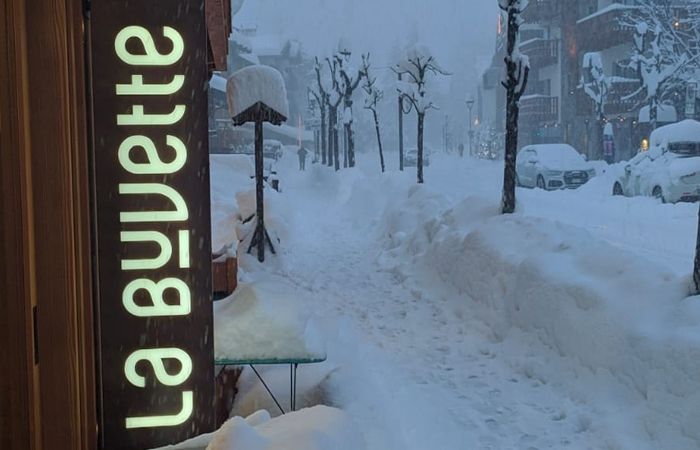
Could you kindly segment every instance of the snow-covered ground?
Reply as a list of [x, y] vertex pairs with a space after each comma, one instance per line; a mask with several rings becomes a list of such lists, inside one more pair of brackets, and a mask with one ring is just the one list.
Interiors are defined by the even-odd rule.
[[[500, 163], [435, 156], [426, 170], [426, 186], [414, 186], [414, 172], [380, 174], [375, 155], [359, 154], [359, 168], [338, 173], [315, 165], [303, 173], [296, 171], [294, 155], [286, 156], [279, 168], [283, 193], [270, 197], [277, 235], [282, 236], [282, 255], [262, 268], [253, 261], [243, 261], [243, 282], [257, 279], [294, 285], [296, 295], [313, 313], [327, 344], [328, 362], [299, 369], [302, 405], [325, 404], [343, 409], [361, 432], [368, 449], [700, 449], [700, 309], [697, 299], [685, 299], [693, 259], [698, 205], [664, 205], [652, 199], [611, 197], [612, 181], [620, 167], [604, 168], [608, 171], [578, 191], [550, 192], [518, 190], [519, 212], [509, 218], [498, 215], [502, 170]], [[236, 191], [245, 187], [228, 155], [212, 159], [215, 241], [223, 243], [232, 231]], [[250, 373], [244, 372], [234, 413], [246, 417], [261, 408], [276, 410]], [[275, 389], [286, 393], [287, 369], [269, 369], [264, 372]]]

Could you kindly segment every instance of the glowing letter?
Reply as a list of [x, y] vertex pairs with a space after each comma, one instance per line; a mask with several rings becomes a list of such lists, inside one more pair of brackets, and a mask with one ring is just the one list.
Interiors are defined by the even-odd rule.
[[[120, 31], [115, 40], [115, 50], [120, 59], [126, 63], [135, 66], [139, 65], [148, 66], [165, 66], [174, 64], [181, 58], [184, 52], [184, 42], [181, 35], [175, 29], [168, 27], [163, 27], [163, 35], [172, 41], [173, 47], [172, 51], [168, 54], [162, 54], [158, 52], [152, 35], [147, 29], [139, 26], [128, 26]], [[132, 54], [126, 47], [127, 42], [133, 38], [140, 40], [144, 48], [144, 54], [138, 55]]]
[[[174, 278], [167, 278], [157, 283], [147, 279], [138, 279], [131, 282], [125, 287], [122, 296], [122, 302], [127, 311], [134, 316], [139, 317], [185, 316], [191, 313], [191, 294], [189, 288], [182, 280]], [[143, 290], [147, 291], [153, 304], [148, 306], [140, 306], [136, 304], [134, 297], [139, 290]], [[165, 290], [172, 289], [178, 291], [179, 303], [174, 305], [166, 303], [164, 299]]]
[[190, 268], [190, 234], [188, 230], [180, 230], [179, 233], [179, 268]]
[[150, 259], [138, 259], [122, 260], [121, 265], [122, 270], [153, 270], [163, 267], [170, 259], [172, 255], [172, 246], [170, 240], [162, 233], [154, 231], [142, 231], [138, 232], [121, 232], [121, 242], [154, 242], [160, 246], [160, 253], [156, 258]]
[[134, 105], [131, 114], [121, 114], [117, 116], [117, 125], [123, 126], [140, 125], [148, 126], [163, 125], [171, 125], [176, 123], [182, 119], [186, 110], [186, 105], [176, 105], [174, 110], [170, 113], [166, 114], [145, 114], [143, 105]]
[[126, 429], [143, 428], [170, 427], [180, 425], [187, 421], [191, 416], [193, 412], [193, 391], [185, 391], [182, 393], [183, 405], [181, 410], [178, 414], [167, 416], [160, 416], [140, 417], [136, 418], [132, 417], [126, 419]]
[[[180, 170], [185, 165], [187, 158], [187, 150], [183, 142], [175, 136], [167, 136], [166, 143], [175, 150], [175, 157], [173, 161], [169, 163], [164, 162], [159, 156], [153, 141], [145, 136], [138, 135], [129, 137], [123, 141], [119, 148], [118, 155], [122, 167], [133, 174], [171, 174]], [[137, 147], [141, 147], [144, 150], [148, 163], [137, 163], [132, 160], [130, 156], [132, 150]]]
[[[185, 382], [190, 376], [192, 372], [192, 362], [190, 356], [183, 350], [176, 348], [161, 348], [159, 349], [145, 349], [136, 351], [127, 358], [124, 369], [127, 379], [135, 386], [142, 388], [146, 388], [146, 378], [138, 373], [136, 369], [137, 364], [142, 361], [148, 361], [153, 368], [156, 377], [159, 382], [166, 386], [178, 386]], [[167, 372], [163, 361], [167, 359], [177, 359], [181, 365], [179, 373], [172, 375]]]
[[175, 211], [156, 211], [124, 212], [120, 213], [120, 219], [122, 223], [149, 222], [171, 222], [186, 221], [189, 217], [187, 205], [181, 195], [171, 187], [161, 184], [119, 184], [119, 193], [123, 195], [149, 195], [158, 194], [168, 198], [175, 206]]
[[164, 84], [144, 84], [142, 75], [132, 75], [131, 80], [131, 84], [117, 84], [116, 89], [117, 95], [170, 95], [175, 93], [181, 89], [185, 81], [185, 75], [175, 75], [171, 82]]

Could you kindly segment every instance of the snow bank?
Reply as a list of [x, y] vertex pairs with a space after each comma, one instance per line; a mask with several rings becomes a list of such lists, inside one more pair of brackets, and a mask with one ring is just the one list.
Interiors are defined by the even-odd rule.
[[[212, 218], [212, 248], [214, 252], [227, 251], [233, 256], [237, 255], [244, 260], [253, 234], [255, 221], [243, 222], [255, 214], [256, 202], [253, 157], [246, 155], [210, 155]], [[281, 250], [279, 242], [285, 242], [288, 237], [288, 226], [284, 219], [284, 199], [280, 194], [266, 185], [264, 203], [266, 227], [277, 250]], [[250, 261], [239, 261], [244, 270], [250, 265]]]
[[365, 444], [355, 425], [342, 410], [324, 406], [318, 406], [305, 409], [272, 419], [267, 411], [259, 411], [245, 418], [235, 417], [226, 422], [217, 432], [201, 436], [177, 445], [164, 447], [160, 450], [322, 450], [361, 450], [365, 448]]
[[584, 229], [544, 219], [519, 215], [499, 216], [497, 203], [478, 197], [467, 198], [453, 207], [425, 189], [412, 189], [384, 215], [382, 231], [386, 244], [381, 260], [385, 266], [396, 265], [408, 276], [431, 273], [471, 300], [467, 310], [489, 325], [496, 339], [502, 340], [515, 330], [532, 333], [562, 356], [569, 357], [594, 373], [607, 372], [637, 395], [639, 420], [653, 442], [666, 449], [697, 448], [700, 444], [700, 376], [700, 302], [696, 299], [686, 299], [689, 281], [675, 275], [670, 269], [601, 241]]
[[269, 415], [259, 414], [253, 420], [237, 417], [230, 420], [215, 434], [207, 450], [363, 450], [364, 442], [348, 417], [338, 409], [322, 406], [318, 406], [289, 414], [270, 420]]
[[307, 358], [325, 357], [324, 344], [302, 300], [294, 287], [277, 281], [261, 280], [254, 283], [240, 285], [232, 296], [214, 304], [215, 356], [219, 359], [245, 360]]
[[231, 116], [236, 117], [257, 103], [261, 102], [285, 117], [289, 117], [289, 110], [288, 99], [284, 79], [278, 70], [268, 66], [256, 65], [247, 67], [236, 72], [229, 78], [227, 85], [228, 105]]

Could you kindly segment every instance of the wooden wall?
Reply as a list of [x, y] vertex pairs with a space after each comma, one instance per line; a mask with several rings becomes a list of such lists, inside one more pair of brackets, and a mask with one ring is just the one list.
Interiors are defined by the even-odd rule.
[[[3, 54], [0, 81], [2, 88], [2, 196], [2, 241], [0, 293], [2, 300], [2, 341], [6, 350], [0, 355], [2, 367], [11, 367], [9, 377], [1, 376], [0, 397], [3, 418], [0, 430], [0, 447], [4, 450], [46, 449], [55, 450], [80, 450], [96, 448], [96, 423], [91, 292], [88, 162], [86, 123], [82, 2], [78, 0], [3, 0], [0, 36]], [[35, 304], [37, 325], [34, 333], [32, 315]], [[34, 335], [37, 339], [37, 365], [34, 360]]]

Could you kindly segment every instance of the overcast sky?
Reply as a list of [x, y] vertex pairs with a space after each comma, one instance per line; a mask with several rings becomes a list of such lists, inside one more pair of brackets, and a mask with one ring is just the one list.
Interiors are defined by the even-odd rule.
[[376, 63], [388, 63], [392, 49], [412, 39], [417, 39], [431, 48], [447, 69], [454, 73], [464, 73], [464, 65], [483, 65], [493, 52], [498, 10], [496, 0], [246, 0], [241, 11], [234, 19], [234, 23], [241, 25], [258, 24], [260, 34], [274, 34], [300, 39], [309, 54], [326, 54], [337, 45], [338, 40], [342, 35], [351, 42], [356, 52], [372, 51]]
[[[497, 0], [245, 0], [243, 7], [233, 20], [235, 26], [258, 25], [258, 35], [272, 35], [300, 40], [309, 56], [328, 56], [337, 48], [338, 40], [345, 37], [353, 48], [355, 64], [359, 64], [359, 54], [371, 52], [374, 73], [380, 77], [380, 87], [391, 93], [393, 89], [386, 84], [393, 74], [383, 67], [395, 64], [401, 49], [416, 41], [427, 45], [451, 76], [434, 78], [437, 100], [441, 111], [429, 114], [426, 126], [427, 138], [436, 144], [440, 142], [443, 124], [448, 116], [452, 123], [468, 122], [464, 98], [475, 96], [479, 77], [488, 66], [494, 53], [498, 14]], [[395, 105], [385, 100], [383, 120], [394, 120]], [[466, 124], [459, 133], [466, 133]], [[409, 115], [407, 121], [415, 116]]]

